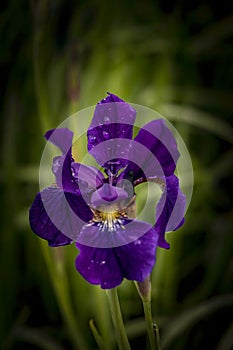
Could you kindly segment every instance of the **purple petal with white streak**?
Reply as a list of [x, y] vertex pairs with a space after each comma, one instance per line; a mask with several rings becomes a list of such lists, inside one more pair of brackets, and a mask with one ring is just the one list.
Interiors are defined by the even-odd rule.
[[72, 241], [75, 241], [83, 225], [92, 219], [93, 215], [89, 208], [81, 197], [76, 194], [65, 192], [56, 187], [50, 187], [37, 194], [33, 203], [30, 209], [30, 222], [32, 230], [39, 236], [47, 240], [51, 246], [68, 244]]
[[[142, 222], [135, 222], [134, 229], [138, 224], [138, 229], [143, 231], [147, 230], [145, 234], [128, 244], [114, 248], [95, 248], [77, 243], [76, 245], [80, 251], [80, 253], [76, 260], [76, 268], [81, 275], [90, 283], [95, 284], [100, 284], [101, 288], [106, 289], [114, 288], [122, 282], [123, 278], [125, 278], [142, 282], [151, 272], [155, 263], [155, 254], [158, 237], [153, 229], [151, 229], [150, 225]], [[127, 231], [118, 229], [118, 233], [121, 237], [122, 244], [127, 241]], [[89, 233], [90, 237], [93, 233], [99, 235], [92, 231], [98, 230], [98, 226], [92, 226], [93, 229]], [[130, 232], [131, 237], [135, 235], [135, 232]]]

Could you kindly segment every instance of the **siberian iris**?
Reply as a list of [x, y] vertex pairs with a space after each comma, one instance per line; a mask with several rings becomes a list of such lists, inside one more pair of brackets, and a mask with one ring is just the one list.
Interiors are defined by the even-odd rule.
[[[88, 151], [95, 159], [103, 171], [96, 168], [75, 162], [72, 155], [73, 132], [65, 128], [49, 130], [44, 137], [59, 148], [63, 154], [54, 158], [52, 169], [56, 179], [56, 184], [43, 190], [37, 194], [30, 210], [30, 222], [32, 230], [39, 236], [47, 241], [50, 246], [55, 247], [70, 244], [75, 242], [79, 252], [76, 262], [76, 269], [87, 281], [93, 284], [98, 284], [105, 289], [110, 289], [120, 284], [124, 278], [141, 282], [150, 274], [155, 263], [156, 247], [170, 248], [165, 238], [165, 233], [176, 229], [182, 225], [185, 205], [185, 197], [179, 187], [179, 181], [174, 173], [179, 154], [174, 136], [161, 118], [144, 125], [138, 132], [137, 136], [133, 139], [133, 128], [136, 116], [136, 109], [113, 94], [109, 94], [96, 105], [93, 118], [87, 132]], [[156, 207], [156, 215], [153, 225], [136, 219], [136, 202], [135, 187], [145, 181], [156, 182], [162, 190], [162, 195]]]

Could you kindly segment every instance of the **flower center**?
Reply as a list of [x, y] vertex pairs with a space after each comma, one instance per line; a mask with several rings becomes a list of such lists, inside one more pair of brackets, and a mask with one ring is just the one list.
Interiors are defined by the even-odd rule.
[[[127, 216], [125, 212], [106, 210], [105, 212], [103, 207], [103, 211], [92, 209], [94, 216], [92, 220], [92, 222], [97, 223], [97, 225], [103, 232], [106, 228], [109, 232], [116, 231], [117, 228], [121, 228], [124, 229], [124, 222], [123, 220], [127, 218]], [[111, 208], [106, 207], [105, 208], [105, 209], [109, 209]]]

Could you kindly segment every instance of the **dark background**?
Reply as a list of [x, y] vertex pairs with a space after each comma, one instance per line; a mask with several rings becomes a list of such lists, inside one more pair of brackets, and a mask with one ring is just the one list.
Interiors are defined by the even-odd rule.
[[[89, 320], [94, 320], [110, 349], [112, 331], [104, 293], [99, 288], [87, 284], [74, 270], [74, 260], [77, 253], [75, 247], [51, 249], [31, 232], [28, 222], [28, 209], [38, 189], [38, 168], [44, 145], [43, 133], [48, 129], [55, 127], [70, 114], [96, 103], [110, 91], [129, 101], [150, 107], [160, 112], [173, 123], [185, 141], [193, 162], [195, 181], [193, 198], [186, 217], [186, 224], [182, 229], [167, 236], [172, 245], [170, 251], [158, 251], [158, 260], [153, 273], [153, 314], [161, 329], [162, 350], [205, 349], [230, 350], [233, 346], [233, 214], [232, 206], [233, 136], [232, 125], [233, 95], [231, 91], [233, 72], [232, 57], [233, 14], [230, 1], [213, 2], [209, 1], [120, 1], [112, 3], [108, 1], [22, 1], [11, 0], [0, 3], [1, 141], [0, 284], [0, 347], [6, 350], [31, 349], [96, 349], [88, 324]], [[125, 281], [119, 288], [120, 297], [128, 332], [133, 349], [146, 349], [146, 337], [141, 304], [132, 282]]]

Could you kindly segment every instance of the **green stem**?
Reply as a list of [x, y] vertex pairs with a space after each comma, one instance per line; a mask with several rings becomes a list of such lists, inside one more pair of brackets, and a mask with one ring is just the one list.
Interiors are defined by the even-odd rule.
[[117, 342], [118, 344], [119, 350], [131, 350], [130, 346], [126, 332], [124, 325], [122, 316], [118, 297], [117, 288], [115, 288], [107, 290], [107, 295], [110, 307], [110, 310], [114, 327], [116, 335]]
[[155, 323], [153, 325], [154, 331], [155, 329], [156, 341], [157, 349], [160, 350], [161, 350], [160, 341], [160, 334], [158, 325]]
[[149, 299], [145, 300], [143, 300], [143, 305], [146, 323], [147, 329], [147, 331], [149, 338], [151, 350], [161, 350], [160, 344], [159, 329], [157, 325], [158, 324], [153, 324], [151, 309], [151, 300]]
[[93, 320], [90, 320], [89, 323], [90, 328], [97, 344], [99, 349], [102, 350], [107, 350], [107, 349], [99, 333], [96, 328]]

